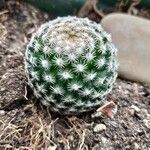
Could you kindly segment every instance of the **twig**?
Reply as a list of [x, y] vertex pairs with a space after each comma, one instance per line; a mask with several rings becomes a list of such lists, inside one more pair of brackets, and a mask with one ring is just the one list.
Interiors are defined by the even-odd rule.
[[79, 17], [83, 17], [88, 16], [90, 12], [94, 11], [96, 14], [97, 15], [101, 18], [105, 15], [100, 11], [98, 10], [96, 6], [97, 2], [97, 0], [87, 0], [83, 6], [80, 10], [78, 14]]
[[0, 16], [9, 12], [8, 10], [5, 10], [0, 12]]
[[132, 2], [128, 9], [128, 13], [131, 13], [132, 9], [139, 4], [141, 0], [132, 0]]
[[84, 146], [85, 136], [86, 130], [83, 130], [82, 136], [81, 143], [79, 146], [79, 149], [77, 150], [82, 150], [83, 144]]

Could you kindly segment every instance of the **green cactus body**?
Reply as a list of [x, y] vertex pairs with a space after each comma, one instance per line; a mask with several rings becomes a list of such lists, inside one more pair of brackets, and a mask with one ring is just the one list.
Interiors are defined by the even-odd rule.
[[50, 107], [51, 110], [61, 113], [65, 114], [78, 113], [91, 110], [99, 106], [105, 98], [105, 97], [111, 90], [114, 82], [117, 76], [117, 63], [115, 58], [117, 50], [111, 42], [111, 36], [102, 29], [101, 25], [94, 22], [86, 18], [82, 18], [72, 17], [59, 17], [56, 19], [42, 25], [37, 32], [33, 35], [31, 40], [27, 47], [25, 59], [25, 68], [28, 79], [29, 84], [33, 90], [36, 97], [40, 99], [43, 104]]

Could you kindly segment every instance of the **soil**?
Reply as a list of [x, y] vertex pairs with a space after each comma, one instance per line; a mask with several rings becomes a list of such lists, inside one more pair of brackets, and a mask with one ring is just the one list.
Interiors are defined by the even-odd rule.
[[[0, 150], [76, 150], [150, 150], [150, 86], [145, 85], [121, 79], [118, 78], [111, 93], [107, 96], [107, 101], [113, 101], [117, 106], [117, 111], [111, 119], [103, 115], [98, 117], [92, 118], [91, 116], [93, 112], [84, 113], [77, 116], [62, 116], [49, 111], [49, 109], [41, 105], [33, 95], [32, 90], [27, 85], [24, 70], [24, 58], [25, 48], [33, 32], [43, 23], [51, 19], [48, 15], [22, 2], [8, 1], [6, 8], [0, 11], [0, 26], [5, 27], [5, 36], [1, 36], [0, 47]], [[148, 9], [143, 8], [138, 10], [137, 15], [148, 18], [150, 17], [150, 13]], [[105, 125], [106, 129], [102, 131], [96, 132], [93, 130], [95, 126], [100, 123]]]

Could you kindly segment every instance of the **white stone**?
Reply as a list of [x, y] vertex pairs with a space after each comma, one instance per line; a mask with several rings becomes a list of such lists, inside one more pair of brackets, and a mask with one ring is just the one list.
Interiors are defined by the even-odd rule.
[[150, 129], [150, 118], [149, 120], [145, 119], [144, 118], [143, 122], [145, 126], [149, 129]]
[[57, 145], [52, 145], [48, 147], [48, 150], [56, 150], [57, 149]]
[[137, 112], [140, 112], [140, 110], [137, 106], [133, 105], [130, 107]]
[[5, 111], [4, 110], [0, 110], [0, 115], [5, 115]]
[[99, 124], [95, 125], [95, 126], [93, 130], [95, 131], [93, 132], [100, 132], [106, 130], [106, 128], [105, 124]]
[[134, 145], [134, 149], [137, 150], [139, 150], [140, 146], [136, 143], [132, 144]]
[[119, 76], [127, 79], [139, 82], [150, 84], [150, 21], [146, 19], [129, 15], [121, 14], [112, 14], [103, 18], [101, 23], [103, 27], [107, 32], [111, 33], [113, 42], [118, 49], [118, 54], [119, 68], [118, 73], [119, 71]]

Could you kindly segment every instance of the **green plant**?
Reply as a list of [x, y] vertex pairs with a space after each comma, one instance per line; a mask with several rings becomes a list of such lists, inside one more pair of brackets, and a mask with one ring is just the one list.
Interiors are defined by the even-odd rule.
[[33, 88], [35, 96], [40, 99], [43, 104], [50, 107], [52, 110], [57, 111], [64, 114], [74, 113], [78, 113], [91, 110], [100, 105], [105, 98], [105, 97], [111, 90], [114, 82], [117, 76], [117, 63], [115, 57], [117, 50], [111, 42], [111, 36], [102, 29], [101, 25], [94, 22], [86, 18], [68, 17], [60, 17], [42, 25], [37, 32], [33, 35], [31, 40], [27, 48], [25, 59], [25, 68], [28, 79], [29, 85]]

